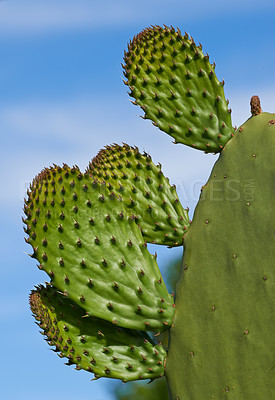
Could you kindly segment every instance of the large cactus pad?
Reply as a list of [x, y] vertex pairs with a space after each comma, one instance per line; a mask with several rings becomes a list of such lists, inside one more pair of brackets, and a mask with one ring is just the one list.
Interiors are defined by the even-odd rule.
[[175, 327], [171, 329], [171, 337], [167, 367], [168, 377], [172, 400], [198, 399], [271, 400], [275, 399], [275, 341], [274, 337], [275, 327], [274, 311], [275, 307], [275, 210], [274, 206], [275, 190], [275, 123], [275, 114], [263, 113], [252, 117], [241, 127], [222, 153], [201, 196], [192, 225], [186, 236], [181, 278], [177, 290], [177, 312], [175, 318]]

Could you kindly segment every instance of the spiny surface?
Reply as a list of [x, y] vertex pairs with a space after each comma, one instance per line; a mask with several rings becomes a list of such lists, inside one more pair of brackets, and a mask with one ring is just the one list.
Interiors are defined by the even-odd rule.
[[173, 28], [155, 26], [144, 30], [130, 42], [124, 57], [125, 65], [123, 65], [125, 76], [128, 80], [124, 82], [130, 87], [130, 96], [135, 98], [135, 103], [143, 109], [146, 118], [151, 119], [156, 126], [173, 137], [175, 141], [208, 152], [219, 152], [231, 138], [234, 132], [231, 121], [231, 113], [224, 95], [224, 83], [218, 80], [215, 73], [215, 64], [209, 63], [209, 56], [203, 54], [201, 45], [196, 46], [193, 39], [186, 34], [182, 36], [180, 31]]
[[275, 400], [275, 341], [274, 337], [275, 325], [275, 270], [274, 266], [275, 250], [275, 213], [274, 209], [275, 189], [275, 125], [271, 123], [275, 118], [275, 114], [262, 113], [249, 119], [239, 130], [225, 148], [215, 166], [208, 182], [203, 191], [195, 213], [192, 225], [186, 236], [182, 272], [177, 289], [175, 323], [171, 331], [169, 353], [167, 364], [167, 373], [172, 400], [198, 399], [233, 400]]
[[109, 146], [100, 151], [90, 164], [88, 170], [93, 176], [101, 181], [104, 180], [109, 191], [114, 191], [117, 196], [120, 196], [128, 213], [136, 222], [141, 228], [144, 239], [149, 243], [162, 244], [170, 247], [175, 246], [182, 245], [184, 236], [190, 224], [188, 216], [188, 211], [183, 209], [177, 195], [175, 186], [171, 186], [167, 178], [165, 178], [161, 170], [161, 165], [156, 166], [152, 161], [151, 157], [147, 153], [141, 154], [138, 149], [125, 144], [122, 146], [117, 145]]
[[33, 257], [39, 261], [39, 267], [49, 275], [54, 285], [87, 311], [88, 314], [104, 319], [120, 326], [132, 329], [162, 331], [171, 325], [174, 313], [173, 298], [168, 293], [159, 271], [155, 257], [150, 254], [137, 224], [125, 213], [122, 200], [112, 191], [106, 190], [106, 183], [91, 179], [90, 174], [82, 174], [77, 167], [70, 168], [64, 164], [63, 168], [56, 166], [42, 171], [34, 180], [29, 191], [25, 206], [27, 240], [33, 248]]
[[105, 321], [90, 317], [85, 317], [85, 311], [74, 303], [67, 299], [50, 286], [45, 287], [41, 286], [30, 294], [30, 305], [33, 313], [50, 345], [55, 346], [56, 350], [61, 358], [68, 357], [68, 365], [75, 364], [77, 370], [83, 369], [95, 374], [95, 378], [106, 377], [120, 379], [126, 382], [138, 379], [154, 379], [164, 375], [164, 361], [166, 353], [162, 346], [154, 344], [148, 335], [135, 331], [118, 328]]

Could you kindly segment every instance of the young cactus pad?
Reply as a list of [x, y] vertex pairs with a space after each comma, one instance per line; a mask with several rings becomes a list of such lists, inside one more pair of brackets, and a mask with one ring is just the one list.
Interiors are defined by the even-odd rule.
[[106, 182], [110, 190], [114, 191], [118, 197], [122, 199], [123, 203], [129, 214], [141, 227], [143, 237], [148, 243], [161, 244], [172, 247], [182, 245], [184, 236], [190, 224], [188, 216], [188, 211], [183, 208], [178, 198], [175, 186], [170, 187], [168, 179], [164, 177], [160, 164], [156, 166], [152, 161], [150, 155], [146, 153], [141, 154], [138, 149], [125, 144], [122, 146], [117, 145], [107, 146], [92, 160], [87, 171], [97, 178]]
[[201, 45], [197, 46], [192, 38], [186, 34], [182, 36], [180, 31], [173, 28], [155, 26], [144, 30], [133, 39], [130, 43], [124, 57], [124, 74], [127, 79], [126, 83], [130, 89], [130, 96], [135, 98], [134, 104], [139, 105], [143, 110], [146, 118], [151, 119], [156, 126], [173, 137], [175, 141], [208, 152], [219, 152], [231, 137], [234, 131], [231, 122], [231, 113], [224, 95], [224, 83], [218, 80], [215, 73], [215, 64], [210, 64], [208, 55], [203, 54]]
[[95, 374], [95, 378], [106, 377], [120, 379], [126, 382], [138, 379], [154, 379], [164, 375], [164, 360], [167, 353], [161, 345], [157, 345], [144, 333], [136, 331], [129, 331], [93, 317], [86, 317], [85, 312], [86, 311], [48, 285], [45, 287], [41, 286], [31, 293], [30, 298], [31, 309], [49, 343], [55, 347], [60, 357], [67, 357], [69, 365], [75, 364], [77, 370], [82, 369]]

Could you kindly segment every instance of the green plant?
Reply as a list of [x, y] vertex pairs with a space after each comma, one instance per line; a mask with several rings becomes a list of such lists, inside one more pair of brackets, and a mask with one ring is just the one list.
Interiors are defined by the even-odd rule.
[[[125, 55], [124, 71], [130, 94], [144, 111], [144, 116], [179, 142], [206, 152], [221, 153], [209, 180], [203, 188], [191, 227], [187, 211], [181, 206], [175, 189], [162, 174], [160, 165], [156, 166], [149, 155], [125, 144], [108, 146], [97, 155], [83, 174], [77, 167], [53, 166], [42, 171], [32, 182], [25, 205], [27, 240], [33, 248], [33, 256], [51, 279], [51, 283], [32, 292], [30, 298], [31, 309], [52, 346], [79, 369], [85, 369], [100, 377], [118, 378], [127, 381], [139, 379], [155, 379], [166, 374], [171, 400], [202, 399], [273, 399], [275, 395], [273, 342], [275, 298], [273, 264], [275, 231], [273, 210], [275, 167], [274, 161], [275, 141], [275, 115], [262, 112], [256, 95], [251, 100], [252, 116], [238, 129], [232, 127], [230, 110], [223, 91], [224, 82], [220, 82], [215, 75], [215, 66], [186, 33], [183, 37], [178, 29], [157, 27], [145, 29], [131, 41]], [[178, 282], [176, 304], [165, 287], [154, 256], [147, 249], [147, 243], [180, 247], [185, 241], [181, 275]], [[162, 332], [168, 329], [170, 337], [168, 351], [146, 332]]]

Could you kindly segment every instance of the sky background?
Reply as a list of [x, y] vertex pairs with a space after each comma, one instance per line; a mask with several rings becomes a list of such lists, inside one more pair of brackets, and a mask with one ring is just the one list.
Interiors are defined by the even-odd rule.
[[[179, 145], [174, 145], [170, 137], [140, 118], [142, 111], [132, 105], [123, 82], [121, 64], [124, 50], [129, 40], [142, 29], [150, 25], [172, 25], [192, 35], [196, 42], [202, 42], [204, 51], [209, 53], [211, 62], [215, 61], [217, 77], [226, 81], [225, 92], [232, 109], [233, 124], [238, 126], [250, 116], [250, 97], [255, 94], [260, 95], [263, 111], [275, 112], [275, 55], [274, 0], [233, 0], [229, 1], [217, 0], [165, 0], [114, 1], [62, 0], [7, 0], [0, 2], [0, 168], [2, 186], [0, 200], [1, 226], [0, 236], [1, 264], [0, 317], [1, 362], [0, 370], [1, 398], [7, 400], [61, 399], [112, 400], [111, 383], [104, 379], [90, 383], [92, 376], [65, 366], [42, 339], [28, 306], [28, 295], [33, 286], [47, 280], [47, 276], [36, 268], [36, 264], [27, 254], [31, 249], [24, 241], [23, 225], [21, 221], [24, 194], [31, 180], [44, 167], [56, 163], [77, 164], [83, 171], [91, 158], [106, 144], [126, 142], [148, 152], [156, 163], [161, 162], [165, 174], [176, 186], [183, 205], [189, 207], [192, 215], [201, 187], [205, 182], [217, 157]], [[181, 255], [181, 249], [157, 249], [160, 268], [163, 272], [169, 260]]]

